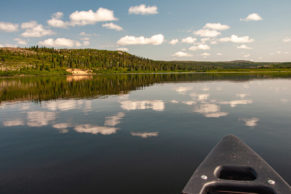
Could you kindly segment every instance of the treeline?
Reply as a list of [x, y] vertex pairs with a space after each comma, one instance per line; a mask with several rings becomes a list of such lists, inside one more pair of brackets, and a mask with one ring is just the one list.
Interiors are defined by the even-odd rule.
[[96, 98], [100, 97], [104, 98], [110, 95], [126, 94], [132, 91], [153, 85], [159, 83], [169, 83], [173, 82], [175, 83], [181, 82], [183, 83], [188, 82], [215, 81], [220, 80], [227, 81], [248, 81], [254, 79], [291, 78], [291, 73], [275, 73], [233, 74], [230, 73], [226, 74], [218, 73], [204, 74], [200, 73], [196, 74], [189, 73], [187, 74], [113, 74], [94, 76], [83, 76], [81, 80], [67, 79], [75, 76], [28, 76], [20, 77], [0, 78], [0, 103], [20, 101], [33, 101], [38, 102], [56, 99], [69, 99], [73, 98], [77, 99], [86, 98]]
[[207, 71], [242, 70], [256, 69], [256, 70], [279, 69], [291, 69], [291, 63], [256, 63], [248, 61], [218, 62], [206, 62], [184, 61], [157, 61], [132, 55], [126, 52], [118, 51], [113, 51], [90, 49], [59, 49], [40, 47], [37, 46], [29, 48], [4, 48], [0, 49], [0, 71], [17, 71], [21, 72], [40, 71], [38, 72], [64, 71], [69, 68], [89, 69], [96, 73], [109, 72], [168, 72], [172, 71], [179, 72], [190, 71], [203, 72]]

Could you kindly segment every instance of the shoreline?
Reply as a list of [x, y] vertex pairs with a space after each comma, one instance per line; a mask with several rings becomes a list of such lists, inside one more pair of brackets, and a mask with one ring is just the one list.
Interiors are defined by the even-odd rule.
[[220, 71], [214, 72], [216, 71], [200, 72], [127, 72], [109, 72], [99, 73], [79, 74], [66, 74], [62, 72], [58, 73], [54, 72], [55, 73], [39, 74], [25, 74], [5, 75], [0, 75], [0, 78], [19, 77], [43, 77], [62, 76], [71, 76], [75, 77], [80, 76], [89, 76], [108, 75], [138, 75], [138, 74], [142, 75], [161, 74], [259, 74], [278, 73], [290, 73], [291, 75], [291, 70], [289, 71], [277, 71], [272, 70], [268, 71]]

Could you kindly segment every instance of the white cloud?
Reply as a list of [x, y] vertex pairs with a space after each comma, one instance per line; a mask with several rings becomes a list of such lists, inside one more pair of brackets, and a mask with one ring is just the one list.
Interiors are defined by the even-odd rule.
[[[99, 22], [103, 22], [114, 21], [118, 20], [114, 15], [114, 11], [104, 8], [99, 8], [99, 9], [95, 11], [91, 10], [85, 11], [76, 11], [72, 13], [71, 13], [69, 21], [64, 21], [62, 20], [63, 14], [62, 12], [58, 12], [53, 14], [51, 19], [47, 21], [50, 26], [58, 28], [65, 28], [69, 26], [75, 26], [77, 25], [82, 26], [87, 25], [91, 25], [95, 24]], [[108, 25], [108, 27], [113, 27], [113, 25]]]
[[291, 38], [287, 37], [282, 40], [282, 41], [286, 43], [287, 43], [291, 42]]
[[0, 44], [0, 48], [3, 47], [17, 47], [17, 45], [13, 44]]
[[147, 100], [143, 101], [122, 101], [121, 103], [121, 107], [122, 109], [130, 111], [131, 110], [142, 110], [151, 109], [155, 111], [164, 111], [165, 107], [165, 105], [163, 101], [159, 100], [155, 100], [149, 101], [150, 100]]
[[28, 21], [30, 22], [25, 22], [21, 24], [21, 28], [24, 29], [28, 29], [36, 27], [38, 24], [36, 21]]
[[216, 40], [213, 40], [209, 43], [213, 45], [217, 44], [217, 41]]
[[104, 118], [106, 119], [104, 125], [107, 126], [115, 126], [119, 124], [121, 119], [126, 115], [122, 112], [117, 113], [119, 114], [112, 116]]
[[227, 30], [231, 27], [230, 26], [221, 24], [222, 23], [208, 23], [203, 27], [206, 29], [218, 30], [219, 31]]
[[175, 57], [191, 57], [192, 55], [188, 53], [181, 51], [179, 51], [175, 53], [172, 55]]
[[155, 45], [159, 45], [163, 43], [164, 41], [164, 36], [161, 34], [156, 34], [158, 35], [153, 35], [153, 36], [149, 38], [145, 38], [144, 36], [137, 37], [133, 36], [128, 36], [122, 37], [119, 41], [118, 39], [117, 44], [122, 45]]
[[73, 12], [70, 16], [70, 25], [74, 26], [77, 25], [85, 25], [94, 24], [98, 22], [102, 22], [113, 21], [117, 20], [117, 18], [115, 18], [114, 13], [113, 11], [105, 8], [100, 8], [94, 12], [93, 10], [83, 11], [77, 11]]
[[193, 51], [200, 50], [210, 50], [210, 46], [209, 46], [205, 44], [198, 44], [200, 45], [190, 47], [189, 50]]
[[183, 41], [181, 42], [189, 44], [193, 44], [197, 39], [192, 37], [187, 37], [181, 40]]
[[26, 45], [27, 43], [28, 42], [24, 40], [19, 38], [15, 38], [14, 41], [15, 41], [19, 44], [22, 45]]
[[41, 37], [51, 35], [55, 33], [53, 31], [49, 29], [45, 29], [42, 25], [34, 21], [29, 21], [31, 22], [22, 23], [21, 28], [26, 30], [21, 34], [24, 37]]
[[202, 37], [216, 37], [222, 34], [220, 33], [222, 32], [220, 32], [216, 30], [202, 29], [199, 30], [194, 32], [195, 35], [198, 35]]
[[145, 139], [151, 137], [157, 137], [159, 134], [159, 132], [131, 132], [131, 135], [134, 136], [140, 137]]
[[[84, 40], [83, 42], [83, 47], [84, 46], [89, 46], [90, 45], [90, 41], [88, 40]], [[82, 46], [82, 45], [78, 44], [75, 44], [81, 46]]]
[[24, 122], [23, 121], [19, 119], [14, 119], [16, 120], [3, 121], [3, 126], [8, 127], [19, 126], [23, 126], [24, 124]]
[[201, 56], [206, 57], [210, 56], [210, 53], [205, 52], [201, 54]]
[[241, 43], [249, 43], [254, 42], [254, 39], [253, 39], [248, 36], [242, 36], [240, 37], [236, 35], [232, 35], [229, 37], [220, 38], [220, 42], [226, 42]]
[[248, 94], [240, 93], [235, 95], [239, 97], [241, 98], [244, 98], [248, 96]]
[[53, 39], [52, 38], [42, 41], [41, 40], [38, 44], [42, 46], [51, 47], [75, 47], [75, 46], [77, 47], [82, 46], [80, 42], [78, 41], [73, 40], [65, 38], [61, 38]]
[[205, 43], [211, 39], [208, 37], [204, 38], [201, 38], [201, 42], [204, 43]]
[[240, 19], [242, 21], [247, 21], [245, 22], [252, 21], [260, 21], [264, 19], [260, 16], [260, 15], [256, 13], [251, 13], [253, 14], [249, 14], [246, 18]]
[[124, 29], [122, 27], [113, 23], [106, 23], [101, 26], [108, 29], [116, 30], [117, 31], [121, 31]]
[[0, 22], [0, 31], [11, 32], [19, 31], [18, 30], [19, 25], [17, 24], [10, 23], [6, 22]]
[[258, 118], [254, 117], [253, 118], [247, 119], [240, 119], [243, 120], [245, 122], [245, 126], [252, 127], [258, 126], [257, 125], [257, 124], [259, 120]]
[[81, 32], [80, 35], [81, 36], [91, 36], [95, 35], [96, 37], [96, 34], [89, 34], [85, 32]]
[[244, 44], [237, 47], [239, 49], [244, 49], [248, 50], [252, 49], [252, 48]]
[[63, 13], [61, 12], [58, 12], [54, 13], [52, 17], [55, 18], [62, 18], [63, 17]]
[[138, 6], [133, 6], [129, 8], [128, 13], [130, 14], [143, 15], [147, 15], [158, 14], [158, 10], [157, 6], [147, 6], [144, 4], [142, 4]]
[[250, 54], [247, 54], [243, 55], [243, 57], [247, 58], [251, 56]]
[[222, 56], [222, 53], [216, 53], [217, 56]]
[[48, 25], [52, 26], [53, 27], [60, 28], [64, 28], [68, 26], [69, 24], [68, 22], [64, 22], [64, 21], [60, 19], [63, 17], [63, 13], [61, 12], [57, 12], [53, 14], [51, 19], [47, 21]]
[[119, 47], [121, 48], [117, 48], [117, 50], [125, 52], [128, 52], [130, 50], [127, 48]]
[[169, 44], [174, 45], [175, 45], [180, 41], [177, 39], [172, 39], [169, 43]]
[[108, 135], [115, 134], [117, 132], [118, 128], [110, 127], [98, 126], [94, 126], [89, 124], [85, 124], [83, 125], [79, 125], [74, 128], [75, 131], [81, 133], [86, 133], [95, 134], [93, 135], [97, 134]]
[[84, 37], [80, 39], [84, 41], [89, 41], [91, 39], [88, 37]]
[[55, 120], [56, 116], [57, 115], [53, 112], [47, 112], [35, 111], [33, 112], [28, 112], [27, 115], [27, 121], [28, 119], [27, 125], [31, 127], [39, 127], [48, 125], [49, 122]]

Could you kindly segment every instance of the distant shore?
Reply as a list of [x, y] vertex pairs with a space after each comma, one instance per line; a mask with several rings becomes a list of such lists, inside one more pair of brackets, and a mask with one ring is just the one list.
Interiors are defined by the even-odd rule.
[[113, 72], [93, 73], [84, 73], [87, 71], [81, 71], [78, 73], [71, 73], [60, 71], [62, 72], [55, 72], [57, 71], [51, 72], [35, 72], [23, 74], [19, 74], [19, 72], [8, 72], [6, 73], [2, 72], [0, 73], [0, 77], [14, 77], [35, 76], [68, 76], [72, 77], [93, 76], [103, 75], [122, 74], [127, 75], [134, 74], [268, 74], [272, 73], [283, 74], [291, 74], [291, 70], [287, 71], [277, 70], [273, 70], [261, 71], [246, 70], [242, 71], [214, 71], [196, 72], [192, 71], [186, 72]]
[[126, 52], [91, 49], [60, 49], [48, 48], [35, 46], [30, 48], [0, 48], [0, 76], [13, 76], [36, 75], [40, 76], [73, 75], [89, 75], [112, 74], [143, 74], [166, 73], [286, 73], [291, 72], [291, 62], [256, 62], [240, 60], [232, 61], [211, 62], [205, 61], [158, 61], [136, 56]]

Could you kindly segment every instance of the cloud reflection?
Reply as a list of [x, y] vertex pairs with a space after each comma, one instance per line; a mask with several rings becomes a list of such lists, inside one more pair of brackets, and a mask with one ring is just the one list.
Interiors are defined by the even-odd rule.
[[131, 135], [134, 136], [140, 137], [145, 139], [151, 137], [157, 137], [159, 134], [159, 132], [131, 132]]
[[220, 109], [220, 107], [218, 105], [214, 104], [202, 104], [198, 106], [194, 109], [194, 112], [196, 112], [201, 114], [205, 116], [205, 117], [212, 118], [217, 118], [221, 117], [226, 116], [229, 114], [225, 112], [221, 112]]
[[192, 90], [192, 87], [179, 87], [174, 90], [180, 94], [187, 94], [185, 93], [189, 91]]
[[245, 126], [252, 127], [258, 126], [257, 125], [257, 124], [259, 120], [259, 118], [253, 117], [254, 118], [245, 119], [247, 118], [243, 119], [240, 120], [243, 120], [245, 122]]
[[99, 126], [95, 126], [88, 124], [82, 124], [84, 125], [79, 125], [74, 128], [75, 131], [81, 133], [88, 133], [96, 135], [97, 134], [108, 135], [115, 134], [117, 132], [118, 128], [111, 127]]
[[131, 110], [140, 110], [151, 109], [155, 111], [164, 111], [165, 107], [165, 105], [163, 101], [159, 100], [154, 100], [150, 101], [123, 101], [119, 103], [121, 103], [121, 107], [122, 109], [130, 111]]
[[198, 101], [204, 101], [208, 99], [210, 95], [208, 94], [198, 94], [197, 97]]
[[192, 105], [197, 103], [194, 101], [184, 101], [181, 103], [188, 105]]
[[104, 125], [107, 126], [115, 126], [119, 124], [121, 119], [125, 116], [125, 113], [121, 112], [118, 112], [120, 113], [116, 113], [118, 114], [113, 116], [107, 117], [106, 116], [105, 121]]
[[205, 91], [209, 91], [211, 89], [208, 87], [204, 87], [200, 90]]
[[57, 123], [59, 124], [54, 124], [52, 127], [56, 129], [61, 133], [64, 134], [64, 133], [68, 133], [69, 131], [67, 128], [71, 127], [71, 124], [67, 123]]
[[59, 101], [52, 101], [44, 102], [42, 103], [42, 107], [52, 111], [60, 110], [61, 111], [65, 111], [75, 109], [77, 106], [77, 104], [75, 100], [61, 100]]
[[88, 80], [93, 79], [93, 76], [79, 75], [75, 75], [71, 76], [67, 76], [66, 79], [67, 82], [80, 81], [84, 80]]
[[238, 105], [244, 105], [251, 104], [254, 102], [251, 100], [235, 100], [231, 101], [224, 101], [220, 103], [223, 104], [230, 105], [232, 107], [236, 107]]
[[211, 113], [205, 114], [206, 117], [211, 118], [217, 118], [226, 116], [229, 114], [226, 112], [214, 112], [216, 113]]
[[23, 110], [29, 110], [30, 109], [30, 105], [26, 103], [24, 104], [22, 104], [20, 109]]
[[28, 112], [27, 115], [27, 125], [31, 127], [39, 127], [48, 125], [50, 121], [51, 121], [55, 120], [56, 116], [57, 115], [53, 112], [47, 112], [36, 111], [32, 112]]
[[16, 120], [4, 121], [3, 122], [3, 126], [8, 127], [19, 126], [23, 126], [24, 124], [24, 122], [23, 121], [19, 119], [14, 119]]
[[47, 109], [51, 111], [66, 111], [76, 109], [81, 109], [85, 112], [89, 112], [92, 108], [91, 101], [83, 100], [58, 100], [56, 101], [52, 101], [42, 102], [41, 107]]
[[192, 99], [197, 99], [198, 101], [203, 102], [205, 101], [209, 98], [210, 94], [205, 93], [207, 94], [197, 94], [193, 92], [190, 94], [190, 97], [194, 98]]

